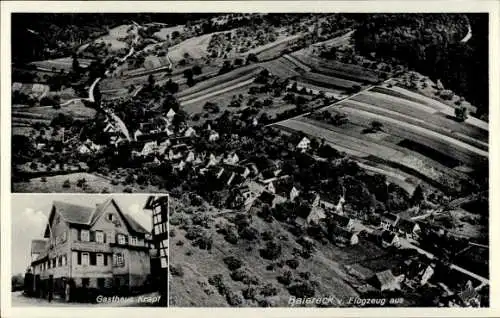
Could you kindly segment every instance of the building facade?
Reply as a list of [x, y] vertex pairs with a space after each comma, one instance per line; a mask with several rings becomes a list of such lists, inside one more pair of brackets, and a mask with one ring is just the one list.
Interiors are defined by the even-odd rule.
[[[43, 294], [50, 289], [65, 296], [66, 300], [72, 300], [73, 292], [82, 289], [89, 291], [95, 290], [102, 294], [108, 293], [127, 293], [138, 292], [148, 287], [148, 282], [151, 271], [150, 267], [149, 244], [146, 239], [148, 231], [128, 215], [124, 214], [114, 199], [109, 199], [93, 208], [54, 201], [44, 235], [45, 247], [41, 249], [39, 240], [35, 240], [37, 256], [32, 260], [31, 267], [34, 278], [34, 290]], [[34, 250], [32, 246], [32, 257]]]

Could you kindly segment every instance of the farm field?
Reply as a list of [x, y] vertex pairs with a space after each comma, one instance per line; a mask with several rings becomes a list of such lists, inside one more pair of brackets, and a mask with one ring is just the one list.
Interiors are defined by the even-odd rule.
[[300, 80], [309, 83], [319, 86], [327, 88], [346, 89], [350, 89], [354, 86], [361, 86], [362, 83], [330, 76], [324, 75], [319, 73], [310, 72], [303, 74], [300, 78]]
[[95, 40], [94, 39], [94, 43], [103, 43], [107, 45], [111, 51], [119, 51], [128, 48], [128, 44], [121, 39], [123, 39], [128, 36], [128, 30], [134, 25], [128, 24], [122, 25], [116, 27], [109, 30], [109, 34], [100, 37]]
[[[305, 87], [306, 89], [310, 90], [316, 94], [319, 94], [320, 92], [324, 92], [325, 96], [330, 97], [332, 97], [339, 100], [344, 98], [348, 96], [348, 95], [341, 90], [330, 88], [321, 87], [313, 84], [303, 82], [299, 80], [294, 83], [297, 83], [297, 89], [301, 89]], [[293, 84], [289, 84], [290, 87]]]
[[[30, 64], [42, 69], [53, 70], [54, 67], [58, 71], [63, 70], [68, 73], [72, 68], [73, 59], [70, 57], [61, 58], [49, 60], [37, 61], [30, 63]], [[93, 60], [82, 58], [78, 58], [79, 65], [84, 68], [89, 66]]]
[[49, 124], [54, 117], [61, 113], [71, 116], [74, 120], [86, 120], [94, 117], [96, 113], [96, 110], [85, 106], [79, 102], [77, 103], [72, 103], [68, 106], [64, 106], [59, 109], [55, 109], [51, 106], [31, 107], [27, 108], [13, 109], [12, 114], [12, 119], [13, 125], [20, 124], [32, 124], [37, 122]]
[[247, 65], [249, 66], [242, 67], [224, 74], [216, 76], [200, 83], [195, 84], [194, 86], [186, 89], [180, 92], [176, 95], [180, 101], [181, 101], [210, 92], [216, 91], [223, 88], [233, 85], [246, 80], [253, 77], [259, 73], [263, 69], [257, 65]]
[[179, 33], [184, 31], [184, 25], [177, 25], [171, 27], [161, 28], [160, 31], [157, 32], [153, 34], [153, 36], [162, 41], [165, 41], [171, 38], [171, 34], [176, 31], [179, 32]]
[[187, 39], [178, 44], [173, 46], [168, 49], [168, 55], [171, 59], [172, 63], [177, 64], [180, 60], [184, 59], [184, 54], [187, 53], [194, 59], [199, 59], [207, 56], [207, 48], [211, 37], [213, 33], [211, 33]]
[[[347, 112], [354, 108], [354, 111], [359, 110], [365, 111], [399, 120], [410, 124], [419, 126], [432, 131], [461, 141], [469, 144], [482, 150], [488, 151], [488, 144], [480, 140], [470, 137], [467, 135], [452, 130], [446, 125], [440, 125], [427, 120], [413, 117], [387, 109], [360, 102], [353, 100], [347, 100], [336, 105], [342, 110], [348, 109]], [[362, 120], [361, 123], [368, 127], [370, 124]]]
[[281, 58], [276, 59], [266, 62], [259, 64], [263, 67], [267, 69], [271, 74], [279, 77], [280, 79], [284, 79], [300, 75], [300, 69], [295, 65], [284, 57], [279, 57]]
[[[419, 154], [393, 144], [390, 144], [379, 141], [370, 140], [360, 134], [357, 137], [354, 132], [342, 131], [342, 128], [336, 128], [331, 125], [303, 118], [298, 118], [275, 124], [279, 127], [286, 127], [293, 130], [302, 132], [316, 138], [323, 138], [331, 146], [341, 151], [345, 148], [364, 154], [364, 158], [376, 157], [388, 162], [393, 162], [406, 167], [412, 171], [415, 171], [436, 182], [440, 182], [442, 178], [450, 178], [454, 180], [464, 177], [459, 173], [435, 161], [425, 157]], [[338, 145], [343, 148], [337, 148]]]
[[327, 75], [341, 78], [349, 80], [370, 83], [372, 84], [378, 82], [380, 79], [377, 72], [373, 70], [357, 65], [344, 63], [337, 61], [323, 59], [310, 55], [306, 55], [301, 52], [294, 52], [292, 57], [311, 68], [316, 72]]

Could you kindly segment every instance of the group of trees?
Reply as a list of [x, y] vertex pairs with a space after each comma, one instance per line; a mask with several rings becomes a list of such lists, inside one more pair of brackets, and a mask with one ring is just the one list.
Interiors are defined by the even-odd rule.
[[[365, 56], [375, 52], [376, 57], [399, 62], [433, 78], [441, 79], [444, 85], [462, 96], [478, 107], [478, 114], [488, 114], [488, 14], [373, 14], [367, 15], [363, 14], [354, 16], [361, 22], [354, 34], [354, 41], [356, 49]], [[472, 39], [465, 43], [460, 42], [467, 33], [469, 24], [473, 33]]]

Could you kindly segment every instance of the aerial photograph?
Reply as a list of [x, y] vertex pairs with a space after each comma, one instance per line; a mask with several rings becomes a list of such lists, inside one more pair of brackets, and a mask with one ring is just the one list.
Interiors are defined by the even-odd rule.
[[[169, 194], [168, 229], [168, 306], [179, 307], [490, 307], [489, 192], [489, 13], [215, 13], [12, 13], [11, 18], [11, 129], [12, 133], [11, 188], [13, 193], [59, 193], [64, 196], [105, 195]], [[80, 215], [75, 218], [88, 226], [92, 220]], [[39, 262], [35, 260], [28, 269], [37, 271]], [[26, 268], [21, 268], [26, 292]], [[27, 294], [40, 293], [35, 285]], [[70, 227], [75, 221], [62, 215]]]

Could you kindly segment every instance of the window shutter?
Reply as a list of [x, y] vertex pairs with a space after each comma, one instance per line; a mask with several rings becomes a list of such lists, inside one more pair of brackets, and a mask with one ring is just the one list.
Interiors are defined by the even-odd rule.
[[82, 257], [81, 252], [78, 251], [77, 254], [77, 261], [78, 265], [81, 265]]
[[95, 240], [95, 231], [93, 231], [89, 230], [89, 240], [90, 242], [94, 242]]
[[107, 233], [103, 232], [103, 243], [107, 243], [106, 242]]
[[103, 254], [103, 265], [106, 266], [107, 266], [108, 262], [108, 256], [107, 254]]
[[115, 241], [118, 245], [120, 241], [119, 240], [119, 235], [121, 234], [116, 234], [115, 237]]
[[82, 230], [80, 229], [76, 230], [78, 231], [78, 241], [81, 241], [82, 240], [81, 235]]

